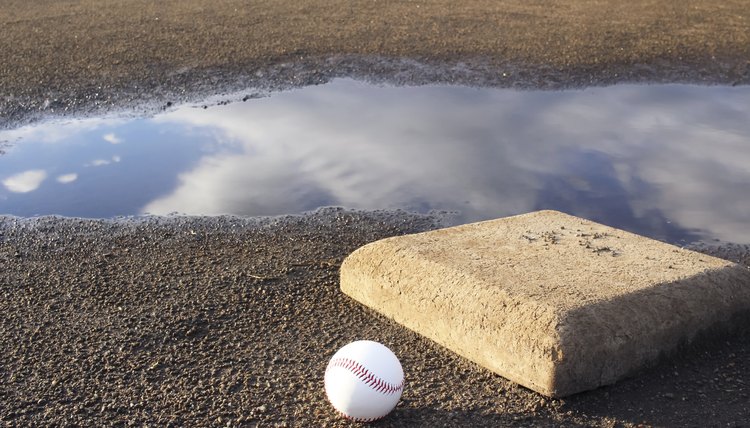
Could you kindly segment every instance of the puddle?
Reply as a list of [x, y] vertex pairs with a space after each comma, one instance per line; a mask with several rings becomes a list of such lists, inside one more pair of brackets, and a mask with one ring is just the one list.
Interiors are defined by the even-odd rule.
[[626, 85], [570, 91], [524, 91], [443, 86], [384, 87], [343, 79], [324, 85], [285, 92], [241, 103], [208, 107], [186, 106], [146, 119], [93, 119], [45, 124], [0, 132], [0, 140], [9, 142], [0, 158], [0, 213], [24, 216], [52, 214], [87, 217], [107, 217], [153, 213], [264, 215], [297, 213], [331, 205], [362, 209], [456, 210], [455, 223], [500, 217], [546, 208], [556, 209], [671, 242], [714, 239], [750, 244], [750, 87], [716, 87], [681, 85]]

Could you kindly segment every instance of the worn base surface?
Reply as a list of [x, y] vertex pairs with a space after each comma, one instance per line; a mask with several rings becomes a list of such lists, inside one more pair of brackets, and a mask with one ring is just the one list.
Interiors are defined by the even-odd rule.
[[507, 378], [547, 396], [564, 396], [612, 383], [634, 371], [644, 367], [703, 332], [727, 328], [750, 311], [750, 271], [746, 267], [554, 211], [541, 211], [528, 214], [383, 240], [359, 248], [344, 261], [341, 270], [341, 288], [347, 295], [463, 356]]

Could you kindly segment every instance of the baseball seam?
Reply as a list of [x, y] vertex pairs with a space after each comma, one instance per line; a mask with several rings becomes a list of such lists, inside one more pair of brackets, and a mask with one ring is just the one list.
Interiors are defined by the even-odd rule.
[[385, 394], [392, 394], [403, 390], [404, 383], [403, 379], [399, 384], [391, 384], [381, 379], [357, 362], [348, 358], [336, 358], [331, 360], [326, 370], [336, 367], [340, 367], [350, 371], [367, 385], [376, 391]]
[[343, 417], [349, 420], [356, 422], [364, 422], [362, 423], [373, 422], [381, 419], [386, 415], [376, 417], [366, 418], [354, 417], [349, 415], [344, 412], [337, 409], [336, 408], [336, 412]]

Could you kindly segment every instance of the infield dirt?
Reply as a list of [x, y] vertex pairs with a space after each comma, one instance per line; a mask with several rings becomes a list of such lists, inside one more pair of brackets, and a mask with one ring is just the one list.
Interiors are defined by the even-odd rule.
[[[375, 239], [436, 227], [432, 219], [404, 213], [362, 213], [328, 209], [308, 216], [271, 220], [219, 218], [154, 218], [137, 220], [25, 219], [0, 217], [0, 421], [10, 426], [56, 425], [277, 426], [346, 426], [325, 401], [321, 378], [328, 357], [350, 340], [366, 338], [385, 342], [400, 356], [408, 376], [402, 403], [380, 426], [746, 426], [750, 418], [750, 337], [747, 333], [689, 348], [656, 367], [613, 386], [559, 400], [547, 399], [491, 374], [357, 305], [338, 292], [338, 267], [348, 252]], [[437, 82], [530, 88], [550, 88], [632, 82], [750, 83], [750, 9], [746, 1], [550, 1], [446, 1], [285, 0], [241, 1], [173, 0], [53, 1], [0, 0], [0, 127], [10, 127], [42, 117], [143, 108], [149, 113], [170, 104], [241, 88], [275, 89], [321, 82], [336, 76], [353, 76], [399, 84]], [[697, 249], [750, 266], [748, 247], [718, 244]]]
[[448, 82], [479, 85], [554, 88], [638, 81], [750, 84], [750, 8], [745, 0], [722, 1], [639, 0], [628, 2], [590, 0], [560, 1], [482, 0], [460, 1], [296, 0], [224, 1], [191, 0], [41, 1], [3, 0], [0, 5], [0, 128], [42, 114], [82, 113], [127, 108], [151, 102], [176, 102], [219, 92], [254, 87], [275, 89], [323, 82], [335, 76], [355, 76], [398, 83]]

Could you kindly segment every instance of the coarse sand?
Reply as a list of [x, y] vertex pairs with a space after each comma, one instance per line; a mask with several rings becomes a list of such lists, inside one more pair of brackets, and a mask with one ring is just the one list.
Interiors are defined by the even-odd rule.
[[[354, 303], [338, 291], [338, 267], [345, 256], [359, 246], [383, 237], [435, 228], [437, 219], [404, 213], [365, 213], [328, 208], [309, 215], [270, 219], [187, 217], [98, 220], [0, 217], [0, 421], [7, 426], [69, 425], [256, 426], [346, 426], [325, 401], [321, 378], [327, 360], [339, 347], [355, 339], [381, 340], [401, 357], [408, 380], [401, 404], [378, 426], [747, 426], [750, 416], [750, 335], [745, 331], [690, 346], [630, 380], [564, 399], [547, 399], [491, 374]], [[747, 1], [611, 0], [470, 0], [466, 1], [316, 0], [169, 0], [154, 2], [143, 0], [0, 0], [0, 129], [43, 118], [127, 110], [148, 113], [185, 101], [236, 90], [271, 90], [323, 82], [341, 75], [399, 84], [442, 83], [525, 88], [557, 88], [630, 82], [681, 82], [736, 85], [750, 84], [750, 8]], [[718, 243], [696, 249], [750, 265], [748, 247]]]
[[[380, 340], [400, 357], [406, 374], [406, 386], [400, 405], [378, 426], [634, 426], [640, 424], [663, 426], [740, 426], [750, 420], [750, 339], [748, 332], [686, 348], [658, 366], [617, 384], [562, 399], [548, 399], [481, 368], [363, 307], [339, 292], [338, 269], [344, 257], [361, 244], [389, 236], [438, 227], [437, 219], [404, 213], [368, 213], [325, 208], [309, 215], [264, 219], [225, 217], [148, 217], [139, 219], [89, 220], [46, 217], [31, 219], [0, 217], [0, 380], [0, 420], [10, 426], [65, 425], [94, 426], [126, 425], [199, 426], [348, 426], [324, 399], [323, 376], [328, 359], [344, 344], [360, 339]], [[712, 252], [750, 264], [748, 247], [726, 246]]]
[[471, 0], [465, 1], [435, 0], [253, 0], [165, 0], [156, 2], [144, 0], [1, 0], [0, 5], [0, 128], [46, 115], [93, 113], [154, 103], [161, 106], [220, 92], [252, 87], [273, 89], [324, 82], [335, 76], [353, 76], [396, 83], [444, 82], [526, 88], [552, 88], [625, 82], [676, 82], [750, 84], [750, 9], [746, 0], [707, 1], [657, 0], [618, 1], [614, 0]]

